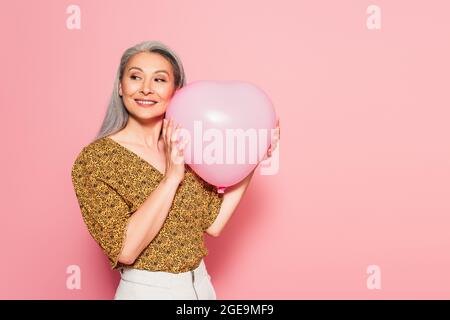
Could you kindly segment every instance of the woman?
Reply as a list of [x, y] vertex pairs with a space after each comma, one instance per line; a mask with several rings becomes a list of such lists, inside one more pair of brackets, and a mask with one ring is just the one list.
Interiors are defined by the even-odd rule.
[[[81, 150], [72, 168], [72, 180], [84, 220], [90, 233], [108, 257], [112, 268], [120, 270], [121, 278], [114, 299], [216, 299], [215, 291], [203, 260], [208, 253], [203, 240], [203, 233], [218, 236], [236, 208], [251, 179], [253, 172], [235, 186], [228, 188], [225, 194], [219, 195], [213, 186], [205, 182], [184, 163], [183, 151], [188, 141], [178, 139], [180, 126], [164, 119], [166, 109], [172, 96], [186, 84], [182, 63], [176, 54], [158, 40], [141, 43], [125, 51], [121, 59], [108, 109], [100, 131], [95, 140]], [[271, 143], [274, 148], [278, 140]]]

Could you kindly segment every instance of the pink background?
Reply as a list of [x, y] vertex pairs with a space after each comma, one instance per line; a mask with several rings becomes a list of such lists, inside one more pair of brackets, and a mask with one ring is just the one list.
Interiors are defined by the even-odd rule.
[[[219, 299], [309, 299], [450, 298], [450, 196], [450, 125], [450, 100], [448, 88], [450, 71], [450, 5], [448, 1], [260, 1], [136, 1], [2, 1], [0, 22], [2, 75], [1, 80], [2, 135], [1, 186], [2, 207], [0, 273], [0, 299], [112, 299], [120, 274], [110, 270], [106, 258], [90, 236], [82, 220], [70, 177], [70, 169], [77, 154], [95, 135], [103, 118], [120, 57], [125, 49], [143, 40], [160, 40], [174, 49], [183, 60], [188, 80], [245, 80], [258, 84], [273, 99], [281, 120], [280, 170], [276, 176], [256, 175], [238, 209], [219, 238], [206, 237], [210, 253], [205, 260]], [[66, 8], [71, 3], [81, 7], [81, 30], [66, 29]], [[81, 269], [81, 290], [66, 289], [66, 267], [77, 264]], [[371, 3], [381, 7], [381, 30], [368, 30], [366, 9]], [[377, 264], [381, 270], [381, 290], [368, 290], [366, 267]]]

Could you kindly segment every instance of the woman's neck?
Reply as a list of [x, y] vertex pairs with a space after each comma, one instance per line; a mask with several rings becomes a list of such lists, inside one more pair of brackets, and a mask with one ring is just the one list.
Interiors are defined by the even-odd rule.
[[156, 119], [152, 119], [148, 121], [144, 122], [138, 121], [130, 116], [126, 125], [120, 132], [117, 137], [125, 142], [145, 147], [149, 149], [159, 149], [160, 145], [160, 135], [162, 127], [162, 123], [163, 117]]

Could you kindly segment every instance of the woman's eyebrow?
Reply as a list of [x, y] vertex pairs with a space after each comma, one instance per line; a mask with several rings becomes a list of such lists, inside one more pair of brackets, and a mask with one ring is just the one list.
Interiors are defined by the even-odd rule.
[[158, 70], [153, 73], [160, 73], [158, 72], [166, 73], [168, 75], [170, 74], [165, 70]]
[[141, 68], [137, 67], [131, 67], [127, 70], [129, 71], [133, 69], [136, 69], [142, 72], [144, 72]]
[[[130, 71], [132, 69], [136, 69], [142, 72], [144, 72], [141, 68], [137, 67], [131, 67], [127, 70]], [[165, 70], [157, 70], [153, 73], [157, 73], [161, 72], [166, 73], [169, 77], [169, 73]]]

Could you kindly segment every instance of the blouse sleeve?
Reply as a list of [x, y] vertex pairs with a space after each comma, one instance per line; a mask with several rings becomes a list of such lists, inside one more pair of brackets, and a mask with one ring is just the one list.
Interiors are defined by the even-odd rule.
[[216, 219], [219, 213], [223, 200], [223, 194], [221, 194], [217, 193], [216, 189], [214, 186], [210, 185], [207, 187], [208, 191], [208, 199], [206, 207], [204, 213], [204, 223], [203, 230], [206, 231], [213, 223]]
[[119, 256], [122, 250], [126, 234], [127, 225], [132, 212], [128, 205], [118, 193], [108, 184], [101, 179], [90, 174], [87, 174], [81, 165], [75, 163], [72, 169], [72, 181], [78, 201], [83, 219], [91, 235], [108, 257], [112, 270], [121, 265], [118, 261]]

